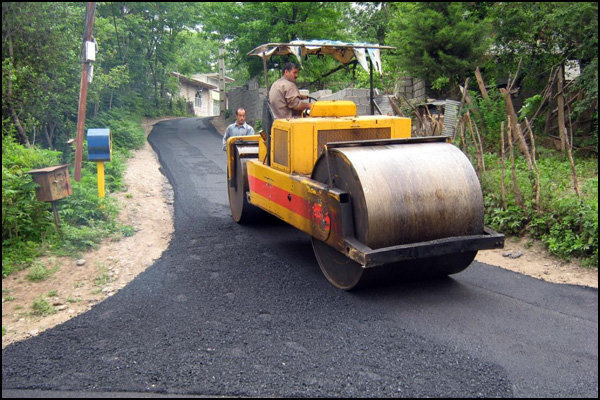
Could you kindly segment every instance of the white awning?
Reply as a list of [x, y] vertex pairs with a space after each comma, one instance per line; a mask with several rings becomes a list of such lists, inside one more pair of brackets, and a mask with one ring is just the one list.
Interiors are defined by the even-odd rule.
[[288, 43], [270, 43], [259, 46], [248, 53], [248, 56], [257, 56], [267, 60], [273, 55], [283, 55], [294, 54], [301, 65], [303, 57], [307, 55], [325, 54], [330, 55], [343, 64], [347, 64], [355, 58], [364, 69], [369, 73], [369, 65], [367, 57], [372, 61], [374, 71], [382, 73], [380, 54], [380, 49], [395, 49], [395, 47], [366, 43], [350, 43], [338, 41], [324, 40], [312, 40], [308, 41], [296, 40]]

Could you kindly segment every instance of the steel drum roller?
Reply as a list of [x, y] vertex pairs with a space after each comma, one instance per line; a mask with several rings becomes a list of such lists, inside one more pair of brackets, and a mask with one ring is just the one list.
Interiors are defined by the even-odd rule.
[[[322, 157], [314, 167], [313, 178], [322, 182], [329, 182], [330, 173], [333, 186], [350, 194], [352, 205], [355, 235], [358, 240], [374, 249], [397, 245], [420, 242], [455, 236], [480, 234], [484, 231], [483, 219], [484, 211], [482, 194], [478, 178], [469, 160], [456, 146], [443, 142], [439, 143], [417, 143], [331, 148], [327, 157]], [[346, 289], [352, 288], [363, 279], [364, 269], [353, 261], [346, 262], [344, 255], [313, 240], [313, 246], [318, 262], [328, 279], [336, 286]], [[436, 275], [446, 275], [464, 270], [472, 261], [477, 252], [469, 252], [438, 258], [415, 260], [393, 268], [419, 271]]]
[[254, 145], [242, 145], [234, 147], [235, 157], [235, 164], [233, 165], [235, 182], [228, 186], [228, 192], [231, 214], [234, 220], [239, 223], [250, 222], [255, 220], [261, 215], [260, 210], [248, 203], [246, 196], [248, 189], [247, 167], [246, 164], [248, 161], [256, 158], [258, 153], [258, 146]]

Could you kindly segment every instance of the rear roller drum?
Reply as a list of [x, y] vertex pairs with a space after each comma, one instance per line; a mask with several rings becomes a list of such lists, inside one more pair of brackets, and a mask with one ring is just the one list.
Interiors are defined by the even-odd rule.
[[258, 151], [257, 146], [249, 147], [235, 146], [234, 181], [235, 185], [228, 185], [228, 195], [232, 218], [237, 222], [241, 224], [252, 222], [258, 219], [261, 213], [260, 209], [250, 204], [247, 199], [246, 194], [248, 190], [248, 183], [246, 162], [257, 157], [252, 157], [253, 153]]

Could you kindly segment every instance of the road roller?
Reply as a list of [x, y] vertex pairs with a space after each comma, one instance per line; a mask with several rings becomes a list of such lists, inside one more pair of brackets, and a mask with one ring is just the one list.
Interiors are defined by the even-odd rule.
[[445, 136], [411, 137], [411, 119], [393, 116], [357, 116], [357, 106], [351, 101], [315, 101], [308, 117], [292, 119], [275, 119], [267, 132], [261, 131], [259, 135], [229, 138], [227, 142], [229, 202], [233, 219], [240, 224], [261, 219], [267, 212], [310, 235], [316, 260], [325, 277], [336, 288], [350, 290], [373, 283], [405, 278], [438, 277], [460, 272], [471, 264], [478, 250], [504, 247], [504, 236], [484, 226], [484, 204], [479, 180], [469, 159]]

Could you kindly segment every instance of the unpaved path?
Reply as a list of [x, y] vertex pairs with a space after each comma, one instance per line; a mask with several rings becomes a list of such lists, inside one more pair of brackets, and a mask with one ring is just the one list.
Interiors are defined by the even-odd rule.
[[[86, 263], [78, 267], [76, 258], [62, 257], [45, 257], [39, 260], [48, 268], [58, 269], [48, 279], [41, 282], [31, 282], [25, 278], [29, 270], [13, 273], [2, 281], [2, 325], [6, 330], [2, 338], [2, 347], [38, 334], [90, 309], [93, 305], [114, 294], [157, 260], [168, 246], [173, 232], [173, 192], [166, 178], [162, 175], [157, 157], [147, 142], [129, 161], [125, 175], [126, 191], [110, 195], [117, 197], [123, 208], [119, 218], [122, 222], [135, 228], [135, 234], [115, 242], [106, 240], [97, 250], [91, 251], [82, 256]], [[480, 251], [476, 260], [488, 264], [498, 266], [550, 282], [598, 287], [598, 273], [596, 269], [581, 268], [576, 262], [565, 263], [547, 254], [539, 242], [521, 238], [506, 238], [505, 249]], [[31, 313], [34, 300], [44, 298], [54, 307], [55, 313], [45, 316], [38, 316]], [[223, 133], [230, 120], [215, 117], [213, 124], [219, 133]], [[144, 121], [143, 125], [147, 135], [156, 122], [167, 118]]]

